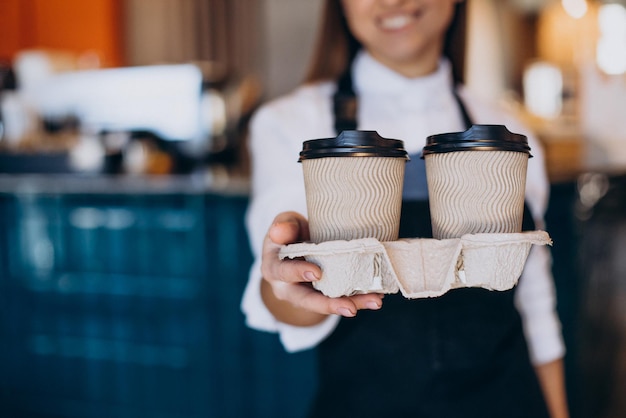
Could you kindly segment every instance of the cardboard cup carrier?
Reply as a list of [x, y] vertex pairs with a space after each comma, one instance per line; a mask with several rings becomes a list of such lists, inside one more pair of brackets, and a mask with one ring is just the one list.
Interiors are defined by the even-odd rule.
[[315, 243], [337, 240], [349, 240], [372, 237], [381, 241], [392, 241], [398, 239], [404, 172], [408, 155], [401, 140], [383, 138], [375, 131], [354, 131], [342, 131], [336, 138], [328, 138], [305, 141], [300, 156], [303, 169], [311, 241]]
[[428, 138], [422, 154], [425, 160], [434, 238], [414, 238], [398, 239], [399, 224], [405, 163], [408, 157], [401, 141], [385, 139], [373, 131], [345, 131], [336, 138], [305, 141], [299, 158], [303, 165], [311, 241], [283, 246], [279, 255], [281, 259], [302, 257], [322, 267], [323, 276], [313, 286], [327, 296], [334, 297], [364, 293], [400, 293], [408, 299], [436, 297], [456, 288], [479, 287], [491, 290], [508, 290], [517, 283], [532, 245], [551, 245], [552, 241], [545, 231], [521, 232], [527, 164], [530, 152], [525, 136], [512, 133], [501, 125], [474, 125], [468, 131], [435, 135]]
[[473, 125], [468, 131], [434, 135], [427, 138], [427, 143], [423, 150], [429, 194], [433, 237], [437, 239], [458, 238], [466, 234], [481, 233], [521, 233], [528, 159], [532, 156], [525, 135], [510, 132], [504, 125]]

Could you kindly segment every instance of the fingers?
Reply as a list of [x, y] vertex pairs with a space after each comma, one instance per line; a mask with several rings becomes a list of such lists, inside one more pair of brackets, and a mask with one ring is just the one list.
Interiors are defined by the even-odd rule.
[[332, 314], [340, 315], [346, 317], [355, 317], [358, 311], [364, 309], [373, 310], [377, 310], [382, 307], [384, 295], [380, 294], [365, 294], [346, 297], [331, 298], [324, 295], [309, 285], [302, 284], [276, 283], [273, 286], [273, 291], [278, 298], [284, 300], [288, 300], [295, 306], [309, 311], [327, 315]]
[[381, 308], [383, 304], [383, 299], [384, 295], [380, 294], [364, 294], [347, 297], [333, 298], [328, 298], [328, 311], [346, 317], [352, 317], [356, 316], [357, 312], [364, 309], [371, 310], [377, 310]]
[[377, 310], [381, 308], [383, 303], [384, 294], [364, 294], [360, 295], [356, 295], [349, 297], [359, 310], [362, 309]]

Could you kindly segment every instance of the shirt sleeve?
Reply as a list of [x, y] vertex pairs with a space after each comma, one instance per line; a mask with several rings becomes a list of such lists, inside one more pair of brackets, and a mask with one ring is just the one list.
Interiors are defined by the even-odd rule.
[[565, 347], [562, 339], [561, 324], [556, 313], [556, 302], [554, 284], [550, 273], [551, 265], [551, 258], [548, 248], [544, 246], [534, 246], [531, 250], [520, 280], [515, 296], [516, 300], [516, 306], [522, 318], [524, 331], [528, 346], [531, 362], [535, 365], [543, 364], [564, 357]]
[[261, 262], [260, 257], [264, 238], [275, 216], [284, 211], [295, 211], [306, 215], [306, 202], [304, 190], [304, 183], [301, 166], [297, 161], [302, 142], [289, 133], [290, 124], [289, 119], [280, 114], [282, 109], [270, 106], [259, 110], [252, 120], [250, 126], [249, 144], [252, 161], [252, 194], [246, 217], [246, 225], [251, 247], [255, 260], [251, 268], [241, 305], [248, 326], [258, 330], [278, 333], [284, 348], [290, 352], [312, 348], [329, 335], [335, 328], [339, 320], [338, 316], [332, 315], [316, 326], [303, 327], [294, 326], [277, 321], [261, 299], [260, 287], [262, 279], [260, 269]]
[[[565, 347], [562, 336], [561, 325], [556, 309], [556, 294], [552, 272], [552, 259], [549, 247], [543, 246], [533, 246], [530, 252], [515, 295], [516, 306], [522, 318], [524, 331], [528, 346], [530, 358], [534, 365], [539, 365], [564, 357]], [[522, 133], [527, 136], [532, 156], [529, 160], [528, 166], [526, 190], [526, 200], [536, 225], [536, 229], [546, 229], [544, 218], [548, 203], [549, 195], [549, 185], [545, 168], [545, 163], [542, 145], [534, 135], [521, 125], [511, 120], [509, 130]]]

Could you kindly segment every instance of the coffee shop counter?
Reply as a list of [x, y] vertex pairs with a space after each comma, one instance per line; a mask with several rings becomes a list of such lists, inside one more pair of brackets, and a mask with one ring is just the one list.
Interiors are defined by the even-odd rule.
[[248, 181], [219, 176], [112, 177], [67, 175], [21, 175], [0, 175], [0, 416], [113, 417], [304, 416], [315, 382], [313, 353], [307, 352], [287, 356], [275, 336], [246, 328], [239, 304], [252, 259], [243, 220], [248, 202]]
[[144, 176], [121, 175], [57, 174], [0, 174], [0, 193], [7, 194], [26, 194], [31, 193], [50, 194], [192, 194], [240, 195], [245, 196], [248, 192], [248, 179], [235, 177], [217, 170], [201, 174], [185, 175], [166, 175]]

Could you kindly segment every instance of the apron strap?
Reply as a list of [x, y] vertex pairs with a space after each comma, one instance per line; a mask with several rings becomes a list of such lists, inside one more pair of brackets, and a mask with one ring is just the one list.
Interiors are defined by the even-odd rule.
[[474, 124], [472, 119], [470, 116], [464, 103], [460, 97], [458, 93], [456, 88], [453, 88], [452, 91], [454, 97], [457, 103], [463, 119], [465, 127], [467, 129], [471, 128]]
[[337, 136], [344, 130], [357, 130], [357, 100], [355, 92], [354, 93], [350, 66], [348, 68], [340, 78], [337, 83], [337, 89], [333, 97], [334, 126]]

